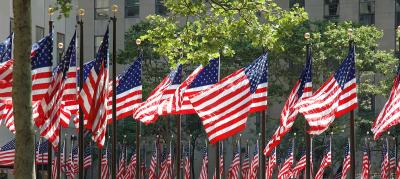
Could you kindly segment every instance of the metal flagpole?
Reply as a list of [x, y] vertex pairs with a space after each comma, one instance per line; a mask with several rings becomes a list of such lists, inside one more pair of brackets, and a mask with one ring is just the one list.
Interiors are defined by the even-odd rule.
[[[397, 29], [397, 42], [399, 43], [398, 48], [398, 53], [397, 55], [399, 59], [400, 57], [400, 26], [398, 26]], [[397, 168], [398, 164], [398, 159], [397, 161], [398, 157], [398, 150], [397, 152], [398, 140], [396, 136], [394, 137], [395, 139], [395, 153], [396, 165]]]
[[[60, 125], [59, 134], [58, 133], [59, 137], [58, 149], [57, 156], [57, 164], [56, 162], [57, 168], [57, 175], [58, 179], [60, 179], [59, 170], [60, 162], [61, 160], [60, 155], [60, 151], [61, 147], [60, 149], [62, 138], [61, 134], [62, 132], [62, 128]], [[63, 54], [63, 48], [64, 44], [60, 42], [59, 44], [58, 42], [58, 49], [60, 50], [59, 57], [58, 56], [59, 61], [61, 61]]]
[[112, 159], [111, 170], [111, 178], [116, 178], [116, 169], [117, 171], [116, 162], [116, 154], [117, 156], [116, 149], [116, 144], [117, 138], [116, 133], [117, 128], [116, 111], [116, 23], [117, 19], [115, 15], [118, 10], [118, 6], [114, 4], [112, 7], [113, 17], [109, 18], [112, 20], [113, 24], [113, 36], [112, 61], [112, 81], [113, 79], [112, 88], [112, 151], [111, 155]]
[[181, 172], [180, 168], [181, 160], [181, 119], [182, 115], [180, 115], [178, 116], [177, 125], [177, 133], [176, 150], [176, 178], [179, 179], [180, 179]]
[[[351, 179], [355, 179], [356, 172], [354, 171], [356, 170], [355, 165], [355, 122], [354, 115], [354, 111], [353, 109], [350, 113], [350, 147], [351, 171]], [[352, 37], [353, 33], [353, 31], [352, 29], [348, 29], [349, 43], [349, 48], [353, 48], [354, 42]]]
[[[64, 165], [66, 165], [67, 155], [67, 150], [66, 152], [67, 146], [67, 136], [69, 135], [65, 134], [64, 145], [65, 145], [64, 148], [63, 153], [64, 151]], [[64, 170], [64, 178], [67, 178], [66, 173]], [[61, 171], [61, 167], [60, 165], [60, 169]]]
[[[219, 141], [215, 143], [216, 150], [215, 151], [215, 156], [216, 154], [215, 160], [216, 158], [215, 163], [215, 164], [216, 169], [215, 167], [216, 174], [215, 172], [216, 179], [221, 179], [220, 172], [219, 164], [220, 158], [221, 157], [220, 154], [221, 150], [220, 152], [220, 145], [221, 145]], [[220, 72], [221, 64], [221, 60], [219, 59], [218, 76], [218, 83], [220, 80]], [[224, 178], [224, 171], [222, 174], [222, 178]]]
[[[48, 146], [48, 157], [47, 174], [49, 178], [53, 175], [51, 175], [52, 171], [52, 145], [49, 141]], [[49, 22], [49, 33], [52, 33], [53, 29], [53, 23], [52, 16], [54, 12], [54, 9], [51, 7], [48, 8]]]
[[[84, 120], [82, 108], [79, 106], [79, 135], [78, 139], [79, 151], [79, 179], [83, 179], [83, 162], [84, 142]], [[79, 9], [79, 16], [80, 18], [78, 22], [80, 28], [80, 32], [79, 41], [80, 39], [79, 46], [80, 53], [79, 60], [79, 68], [80, 66], [79, 81], [80, 86], [79, 89], [81, 90], [83, 86], [83, 69], [84, 53], [83, 48], [84, 50], [84, 43], [83, 45], [84, 40], [83, 27], [83, 17], [85, 14], [85, 10], [83, 9]], [[101, 160], [99, 163], [100, 164]]]
[[[311, 150], [311, 138], [310, 134], [307, 133], [308, 124], [306, 120], [305, 122], [305, 129], [306, 147], [306, 179], [310, 179], [311, 177], [311, 156], [310, 158]], [[311, 50], [310, 37], [310, 33], [305, 33], [304, 36], [305, 40], [307, 41], [306, 46], [306, 61], [311, 55]]]
[[[140, 152], [141, 134], [141, 125], [140, 121], [137, 120], [136, 123], [136, 156], [137, 160], [136, 171], [139, 171], [140, 169], [139, 165], [140, 161]], [[136, 44], [138, 47], [138, 57], [142, 57], [143, 56], [142, 49], [139, 48], [141, 43], [141, 39], [136, 39]], [[136, 172], [136, 178], [139, 179], [140, 179], [140, 173], [138, 172]]]

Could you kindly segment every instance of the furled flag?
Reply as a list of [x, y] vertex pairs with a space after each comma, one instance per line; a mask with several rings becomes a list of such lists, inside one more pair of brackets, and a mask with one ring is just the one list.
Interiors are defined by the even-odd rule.
[[[166, 146], [163, 150], [162, 157], [161, 169], [159, 178], [162, 179], [167, 179], [172, 178], [172, 170], [171, 172], [172, 162], [171, 151], [172, 150], [168, 151], [167, 150]], [[168, 152], [168, 154], [166, 153]]]
[[66, 162], [65, 157], [66, 156], [64, 152], [65, 150], [66, 152], [66, 147], [65, 142], [66, 144], [65, 138], [64, 141], [62, 145], [62, 148], [60, 150], [61, 154], [60, 155], [60, 160], [61, 172], [66, 172], [66, 164], [65, 160]]
[[224, 143], [222, 142], [221, 141], [219, 146], [220, 148], [219, 164], [219, 168], [220, 174], [218, 175], [222, 176], [220, 178], [223, 176], [224, 170], [224, 154], [223, 156], [224, 152], [224, 145], [223, 145]]
[[237, 179], [239, 178], [240, 162], [240, 146], [238, 141], [236, 144], [236, 150], [234, 150], [234, 154], [232, 162], [228, 170], [228, 178], [233, 179]]
[[73, 178], [74, 176], [77, 172], [76, 170], [75, 172], [76, 167], [75, 166], [75, 161], [74, 163], [76, 156], [77, 158], [79, 148], [77, 147], [79, 146], [74, 146], [76, 147], [71, 147], [71, 153], [70, 153], [68, 158], [66, 162], [66, 175]]
[[12, 42], [13, 34], [10, 34], [4, 41], [0, 42], [0, 63], [6, 62], [7, 61], [11, 59], [12, 55]]
[[362, 168], [361, 179], [369, 179], [370, 167], [370, 154], [369, 147], [367, 142], [367, 138], [365, 141], [365, 144], [363, 148], [363, 153], [362, 164]]
[[396, 174], [395, 175], [397, 178], [398, 179], [400, 178], [400, 162], [398, 162], [396, 170]]
[[209, 61], [209, 64], [204, 67], [201, 65], [197, 68], [188, 76], [186, 80], [182, 82], [172, 95], [166, 100], [162, 102], [162, 103], [158, 109], [160, 115], [181, 113], [179, 114], [192, 114], [196, 113], [193, 108], [188, 97], [189, 96], [205, 89], [218, 82], [219, 78], [219, 59], [213, 59]]
[[49, 88], [47, 92], [37, 105], [34, 108], [34, 114], [33, 118], [37, 127], [39, 128], [41, 136], [50, 141], [54, 148], [58, 148], [59, 138], [59, 131], [61, 126], [68, 127], [69, 121], [71, 117], [71, 112], [66, 108], [65, 103], [66, 94], [68, 90], [72, 90], [76, 93], [76, 86], [70, 87], [67, 83], [68, 76], [70, 66], [74, 66], [76, 71], [76, 50], [75, 46], [76, 44], [75, 40], [76, 32], [71, 40], [70, 44], [63, 59], [60, 63], [56, 68], [55, 73], [51, 80]]
[[257, 175], [259, 166], [259, 146], [258, 141], [257, 139], [257, 143], [254, 150], [253, 157], [251, 162], [250, 173], [250, 177], [248, 178], [253, 179], [257, 179]]
[[126, 174], [126, 166], [125, 164], [126, 160], [125, 162], [126, 155], [125, 157], [126, 150], [125, 146], [121, 148], [121, 153], [119, 163], [119, 165], [116, 176], [117, 178], [118, 179], [124, 179]]
[[203, 157], [200, 173], [199, 179], [208, 179], [208, 149], [206, 144], [203, 149]]
[[15, 138], [13, 139], [4, 145], [0, 148], [0, 166], [12, 166], [14, 165], [15, 157], [15, 149], [16, 143]]
[[346, 179], [347, 173], [349, 171], [350, 167], [350, 150], [349, 141], [346, 145], [345, 149], [345, 153], [344, 158], [342, 172], [341, 179]]
[[381, 171], [380, 178], [383, 179], [388, 179], [389, 177], [389, 164], [388, 147], [388, 143], [386, 139], [386, 143], [383, 144], [382, 153]]
[[[140, 178], [146, 178], [146, 152], [145, 152], [146, 150], [144, 145], [141, 150], [141, 155], [142, 153], [141, 157], [140, 172]], [[172, 172], [172, 166], [171, 168], [171, 174]]]
[[268, 167], [266, 171], [268, 173], [266, 174], [268, 178], [271, 178], [273, 174], [274, 168], [276, 167], [277, 161], [276, 152], [276, 148], [275, 148], [269, 158], [267, 167]]
[[170, 98], [178, 87], [181, 81], [182, 71], [182, 66], [178, 65], [176, 69], [171, 71], [169, 75], [163, 79], [163, 80], [150, 94], [146, 101], [141, 104], [135, 111], [133, 114], [133, 118], [142, 122], [146, 124], [149, 124], [155, 122], [158, 118], [158, 109], [164, 100]]
[[397, 125], [400, 121], [399, 118], [400, 112], [399, 114], [400, 108], [398, 97], [399, 99], [400, 95], [400, 84], [399, 86], [400, 78], [400, 65], [397, 70], [397, 75], [394, 81], [394, 83], [388, 100], [374, 122], [371, 130], [374, 134], [374, 138], [375, 140], [379, 138], [383, 132], [387, 131], [390, 127]]
[[[90, 146], [86, 147], [84, 154], [84, 168], [90, 168], [92, 165], [92, 148], [93, 147]], [[79, 157], [78, 158], [79, 160]]]
[[336, 116], [337, 118], [348, 112], [356, 109], [358, 105], [357, 101], [355, 67], [355, 47], [353, 46], [349, 51], [348, 55], [339, 68], [317, 91], [311, 96], [301, 101], [294, 107], [300, 110], [298, 111], [303, 114], [307, 121], [310, 127], [307, 133], [318, 135], [325, 131], [334, 120]]
[[334, 179], [341, 179], [342, 175], [342, 170], [343, 168], [341, 164], [337, 169], [336, 173], [335, 174]]
[[[131, 156], [130, 161], [130, 162], [128, 166], [126, 174], [126, 178], [130, 179], [131, 178], [135, 178], [136, 176], [136, 166], [137, 164], [136, 153], [134, 150]], [[149, 179], [151, 179], [150, 176]]]
[[109, 151], [107, 146], [106, 145], [106, 149], [104, 154], [101, 159], [101, 179], [110, 179], [109, 167], [108, 164], [109, 158], [111, 155], [110, 151]]
[[158, 155], [157, 148], [157, 144], [158, 143], [154, 142], [154, 146], [151, 160], [149, 170], [149, 179], [155, 179], [157, 177], [156, 172], [157, 163]]
[[389, 171], [393, 171], [396, 167], [396, 158], [394, 150], [390, 150], [390, 149], [388, 150], [389, 154]]
[[[191, 102], [193, 107], [201, 119], [209, 140], [213, 144], [219, 141], [227, 138], [240, 132], [245, 128], [248, 114], [253, 110], [257, 111], [257, 107], [266, 106], [267, 101], [266, 96], [267, 91], [265, 86], [262, 85], [267, 83], [267, 53], [258, 58], [250, 65], [237, 71], [226, 77], [219, 82], [202, 91], [189, 96]], [[265, 96], [265, 98], [259, 98], [261, 96]]]
[[[119, 120], [131, 116], [142, 100], [142, 96], [141, 73], [141, 63], [143, 59], [139, 58], [135, 60], [133, 64], [129, 66], [126, 70], [117, 77], [116, 92], [117, 90], [116, 97], [116, 119]], [[107, 119], [108, 123], [112, 123], [112, 90], [109, 94], [108, 105]]]
[[300, 158], [296, 164], [292, 171], [293, 171], [292, 177], [293, 176], [294, 178], [298, 178], [303, 170], [305, 170], [306, 164], [306, 153], [304, 148], [303, 148], [300, 153]]
[[190, 160], [190, 142], [186, 148], [185, 148], [184, 152], [185, 156], [184, 161], [185, 161], [184, 168], [184, 179], [190, 179], [191, 172], [190, 169], [191, 165]]
[[324, 175], [324, 170], [329, 166], [332, 164], [331, 146], [331, 135], [330, 138], [329, 142], [325, 144], [324, 155], [318, 170], [316, 175], [315, 178], [316, 179], [322, 179]]
[[37, 142], [35, 146], [35, 158], [36, 162], [34, 162], [38, 165], [47, 165], [48, 163], [48, 148], [49, 144], [48, 140], [42, 141], [41, 140]]
[[293, 107], [304, 98], [308, 97], [312, 95], [312, 62], [311, 51], [310, 49], [306, 63], [298, 81], [297, 81], [290, 94], [285, 104], [281, 113], [280, 120], [280, 125], [276, 131], [271, 138], [264, 150], [264, 155], [269, 155], [274, 148], [279, 145], [282, 139], [291, 129], [296, 119], [299, 110]]
[[242, 155], [243, 158], [242, 159], [241, 174], [242, 178], [249, 178], [250, 170], [250, 165], [249, 152], [247, 147], [247, 151], [244, 153]]
[[290, 147], [289, 145], [287, 157], [282, 167], [279, 171], [278, 175], [278, 179], [284, 179], [289, 178], [292, 174], [292, 167], [294, 158], [293, 153], [294, 141], [292, 138], [292, 144]]
[[109, 76], [108, 71], [108, 31], [108, 26], [107, 30], [103, 38], [103, 40], [98, 50], [96, 57], [95, 63], [93, 67], [90, 71], [87, 79], [83, 85], [83, 89], [80, 91], [80, 95], [78, 100], [82, 110], [84, 114], [84, 120], [86, 120], [85, 128], [90, 129], [92, 133], [92, 140], [95, 141], [100, 148], [103, 147], [105, 140], [105, 136], [107, 123], [106, 119], [107, 115], [108, 93], [108, 80]]
[[58, 160], [57, 156], [55, 156], [52, 161], [52, 166], [51, 164], [52, 167], [51, 178], [56, 179], [57, 179], [57, 175], [58, 177], [57, 172], [57, 158]]

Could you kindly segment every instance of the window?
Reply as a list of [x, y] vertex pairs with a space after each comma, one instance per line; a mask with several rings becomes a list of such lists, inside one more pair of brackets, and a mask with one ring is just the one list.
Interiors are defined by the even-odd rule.
[[395, 28], [400, 25], [400, 0], [396, 0], [395, 9], [396, 14], [394, 15], [396, 15], [395, 20], [396, 18], [396, 27]]
[[324, 18], [329, 20], [332, 19], [337, 19], [339, 16], [339, 0], [324, 0]]
[[140, 5], [139, 0], [125, 0], [125, 17], [139, 17], [140, 7], [139, 9]]
[[[57, 33], [57, 60], [58, 58], [57, 63], [58, 65], [61, 62], [62, 58], [61, 56], [60, 58], [60, 54], [63, 53], [64, 50], [66, 45], [65, 42], [65, 35], [61, 33]], [[63, 44], [63, 48], [61, 49], [58, 48], [58, 44], [61, 43]]]
[[96, 56], [97, 51], [101, 44], [103, 39], [103, 36], [101, 35], [97, 36], [95, 36], [95, 37], [94, 41], [95, 39], [94, 55]]
[[109, 17], [109, 0], [95, 0], [95, 19], [108, 19]]
[[165, 8], [164, 4], [162, 0], [155, 0], [155, 13], [158, 15], [166, 15], [166, 14], [168, 11], [166, 7]]
[[13, 31], [14, 23], [14, 19], [12, 18], [10, 18], [10, 35]]
[[298, 6], [299, 7], [303, 7], [304, 9], [305, 5], [305, 0], [289, 0], [289, 7], [292, 8], [295, 6], [296, 3]]
[[45, 31], [44, 27], [36, 26], [36, 41], [38, 41], [44, 37], [44, 31]]
[[363, 24], [370, 25], [374, 24], [375, 18], [375, 0], [360, 0], [359, 9], [360, 14], [359, 15], [359, 22]]

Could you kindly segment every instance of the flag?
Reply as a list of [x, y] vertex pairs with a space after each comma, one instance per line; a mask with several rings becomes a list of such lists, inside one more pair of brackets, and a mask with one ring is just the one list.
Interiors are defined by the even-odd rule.
[[281, 113], [280, 120], [280, 125], [276, 131], [271, 138], [264, 150], [264, 155], [269, 155], [273, 148], [279, 145], [282, 139], [291, 129], [296, 119], [298, 113], [298, 109], [294, 108], [296, 104], [300, 102], [304, 98], [308, 97], [312, 95], [312, 63], [311, 50], [307, 56], [306, 63], [298, 81], [297, 81], [290, 94], [285, 104]]
[[7, 61], [11, 59], [12, 55], [12, 46], [13, 34], [10, 34], [4, 41], [0, 42], [0, 63], [2, 63]]
[[33, 117], [36, 125], [40, 131], [40, 135], [51, 142], [51, 143], [55, 149], [58, 147], [59, 139], [59, 131], [61, 126], [68, 127], [69, 121], [71, 117], [71, 112], [66, 108], [64, 99], [68, 95], [64, 94], [69, 90], [73, 90], [76, 94], [76, 86], [70, 87], [70, 85], [66, 83], [68, 78], [69, 66], [76, 66], [76, 50], [75, 46], [76, 44], [75, 39], [76, 33], [75, 33], [66, 52], [64, 58], [56, 68], [55, 73], [51, 80], [49, 88], [47, 92], [37, 105], [34, 108], [34, 115]]
[[236, 144], [236, 151], [235, 149], [234, 154], [232, 162], [228, 170], [228, 178], [233, 179], [238, 179], [239, 177], [239, 173], [240, 167], [239, 169], [240, 163], [240, 146], [238, 142]]
[[167, 149], [167, 148], [165, 148], [163, 149], [162, 158], [161, 169], [159, 178], [162, 179], [167, 179], [172, 178], [171, 168], [172, 166], [171, 152], [170, 150], [167, 155]]
[[323, 159], [322, 160], [316, 175], [315, 178], [316, 179], [322, 179], [324, 175], [324, 170], [329, 166], [332, 164], [331, 146], [331, 144], [332, 140], [330, 135], [330, 139], [329, 142], [325, 144], [324, 155]]
[[362, 168], [361, 179], [369, 179], [370, 167], [370, 155], [369, 146], [368, 148], [367, 139], [365, 142], [365, 146], [363, 148], [363, 153], [362, 164]]
[[350, 167], [350, 150], [349, 141], [346, 145], [345, 150], [345, 154], [343, 164], [341, 179], [346, 179], [347, 173], [349, 171]]
[[119, 165], [116, 176], [117, 179], [124, 179], [126, 174], [125, 156], [126, 151], [125, 147], [122, 147], [121, 149], [121, 153], [119, 163]]
[[65, 138], [62, 146], [64, 147], [62, 147], [60, 152], [61, 152], [60, 157], [60, 161], [61, 171], [59, 172], [66, 172], [66, 164], [65, 155], [64, 151], [66, 150], [65, 140]]
[[303, 170], [305, 170], [306, 164], [306, 152], [304, 148], [303, 148], [300, 153], [300, 158], [296, 164], [292, 171], [293, 171], [293, 172], [292, 176], [295, 178], [298, 178]]
[[185, 148], [184, 153], [185, 157], [184, 155], [185, 159], [184, 157], [185, 164], [184, 162], [184, 179], [190, 179], [191, 172], [190, 169], [191, 165], [190, 160], [190, 144], [187, 144], [189, 145]]
[[299, 109], [299, 112], [303, 114], [307, 121], [310, 127], [307, 133], [318, 135], [325, 131], [333, 121], [334, 119], [343, 115], [344, 114], [357, 108], [358, 104], [357, 102], [356, 87], [355, 64], [355, 50], [354, 45], [349, 51], [348, 55], [339, 68], [317, 91], [311, 96], [299, 102], [295, 107]]
[[250, 173], [250, 177], [248, 178], [253, 179], [257, 179], [257, 175], [259, 166], [259, 149], [258, 151], [259, 147], [258, 142], [257, 140], [257, 145], [255, 147], [254, 154], [253, 152], [253, 157], [251, 162]]
[[84, 114], [84, 120], [86, 120], [85, 128], [90, 129], [92, 133], [92, 140], [95, 141], [100, 148], [103, 147], [105, 140], [106, 127], [107, 123], [106, 119], [107, 115], [108, 93], [108, 77], [109, 79], [108, 70], [108, 26], [107, 30], [103, 38], [103, 40], [98, 50], [96, 57], [95, 63], [93, 67], [90, 71], [86, 81], [82, 89], [78, 100], [82, 110]]
[[389, 171], [393, 171], [396, 167], [396, 160], [394, 150], [390, 150], [390, 149], [388, 150], [389, 154]]
[[[266, 96], [266, 88], [262, 85], [267, 83], [267, 53], [258, 58], [250, 65], [235, 72], [223, 79], [219, 82], [202, 91], [189, 96], [190, 101], [201, 119], [209, 140], [213, 144], [219, 141], [227, 138], [241, 131], [245, 128], [248, 114], [253, 110], [261, 106], [266, 106], [267, 101]], [[265, 97], [258, 98], [265, 95]]]
[[111, 153], [109, 151], [107, 146], [104, 154], [102, 158], [101, 159], [101, 179], [110, 179], [110, 176], [108, 162], [109, 158], [111, 155]]
[[158, 155], [157, 150], [157, 146], [156, 142], [154, 142], [154, 146], [153, 150], [152, 157], [150, 164], [149, 171], [149, 179], [155, 179], [157, 177], [156, 173], [157, 161]]
[[208, 149], [206, 144], [203, 149], [203, 157], [200, 173], [199, 179], [208, 179]]
[[131, 156], [129, 164], [127, 169], [126, 176], [127, 179], [134, 178], [136, 178], [136, 167], [137, 163], [136, 154], [134, 151]]
[[182, 71], [182, 66], [180, 65], [175, 69], [177, 70], [172, 70], [168, 76], [164, 78], [162, 82], [152, 91], [146, 101], [141, 104], [135, 111], [133, 114], [133, 118], [142, 122], [146, 124], [154, 123], [158, 118], [158, 109], [164, 100], [170, 98], [178, 87], [181, 81]]
[[78, 146], [73, 147], [73, 144], [71, 148], [71, 153], [70, 153], [68, 158], [66, 162], [66, 176], [72, 177], [72, 179], [77, 172], [76, 169], [77, 169], [75, 161], [78, 154], [78, 150], [79, 150]]
[[14, 165], [15, 157], [15, 152], [16, 142], [15, 138], [13, 139], [4, 145], [0, 148], [0, 166], [12, 166]]
[[[141, 65], [142, 59], [138, 57], [133, 64], [129, 66], [126, 70], [117, 77], [116, 91], [116, 119], [119, 120], [131, 116], [142, 100], [142, 96], [141, 73]], [[112, 123], [112, 89], [109, 94], [108, 104], [107, 119], [108, 123]]]
[[40, 139], [40, 141], [36, 143], [35, 148], [35, 155], [36, 165], [47, 165], [48, 163], [48, 148], [49, 144], [48, 140], [42, 141]]
[[290, 147], [289, 145], [287, 157], [282, 167], [279, 171], [278, 176], [279, 179], [284, 179], [289, 178], [292, 174], [293, 156], [294, 139], [292, 139], [292, 144]]
[[241, 170], [241, 174], [242, 178], [249, 178], [250, 170], [250, 161], [248, 151], [242, 154], [242, 157], [243, 155]]
[[396, 179], [400, 178], [400, 162], [398, 162], [396, 170], [396, 175], [394, 175], [398, 178]]
[[266, 171], [267, 172], [266, 174], [268, 178], [271, 178], [273, 174], [274, 168], [276, 167], [277, 161], [276, 152], [276, 148], [275, 148], [269, 158], [267, 167], [268, 167]]
[[13, 60], [11, 60], [12, 56], [12, 35], [9, 35], [4, 41], [0, 42], [0, 88], [0, 96], [1, 98], [6, 97], [11, 98], [12, 77], [12, 70]]
[[57, 172], [57, 158], [58, 160], [57, 156], [55, 156], [52, 161], [52, 170], [51, 175], [52, 173], [51, 178], [56, 179], [57, 179], [57, 175], [58, 177]]
[[343, 165], [339, 166], [335, 174], [334, 179], [341, 179], [342, 173], [342, 168], [343, 170], [342, 166]]
[[[145, 146], [143, 146], [141, 150], [141, 155], [142, 153], [141, 158], [140, 173], [140, 178], [146, 178], [146, 153]], [[172, 171], [172, 166], [171, 168], [171, 173]]]
[[388, 179], [389, 177], [389, 164], [388, 147], [388, 143], [386, 139], [386, 143], [383, 144], [382, 153], [381, 171], [381, 173], [380, 178], [383, 179]]
[[186, 80], [181, 83], [176, 89], [174, 93], [167, 100], [163, 101], [158, 109], [158, 113], [161, 115], [172, 114], [180, 113], [178, 114], [194, 114], [195, 112], [191, 103], [188, 97], [189, 96], [205, 89], [218, 82], [219, 76], [219, 59], [211, 59], [208, 65], [204, 66], [201, 65], [197, 68], [188, 76]]
[[85, 170], [86, 168], [90, 168], [92, 165], [92, 148], [93, 147], [89, 146], [85, 149], [84, 156], [84, 166]]

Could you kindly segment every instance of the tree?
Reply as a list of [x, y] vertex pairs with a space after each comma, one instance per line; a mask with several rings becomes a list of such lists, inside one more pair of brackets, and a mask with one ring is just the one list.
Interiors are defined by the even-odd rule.
[[[13, 0], [14, 28], [14, 48], [13, 55], [14, 59], [13, 72], [13, 83], [12, 96], [14, 117], [16, 132], [16, 143], [15, 166], [15, 175], [17, 179], [24, 179], [35, 178], [34, 151], [35, 151], [34, 142], [34, 132], [32, 116], [32, 109], [31, 88], [32, 84], [31, 77], [31, 67], [30, 56], [32, 39], [31, 34], [31, 0]], [[61, 13], [67, 16], [72, 6], [71, 4], [71, 0], [57, 0], [56, 7]]]

